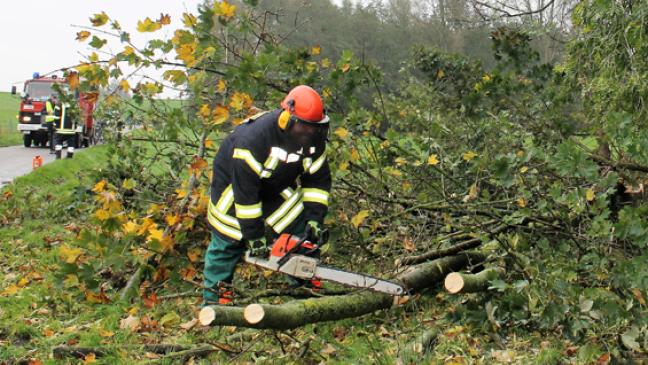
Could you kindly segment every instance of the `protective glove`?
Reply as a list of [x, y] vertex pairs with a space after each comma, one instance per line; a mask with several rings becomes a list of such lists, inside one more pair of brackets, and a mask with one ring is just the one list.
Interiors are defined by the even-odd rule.
[[319, 241], [325, 241], [323, 234], [323, 230], [318, 222], [311, 220], [306, 223], [305, 232], [304, 232], [306, 240], [307, 240], [315, 244], [325, 243]]
[[267, 257], [269, 252], [269, 248], [265, 237], [261, 237], [257, 239], [248, 240], [248, 248], [251, 256], [258, 257], [263, 257], [263, 258]]

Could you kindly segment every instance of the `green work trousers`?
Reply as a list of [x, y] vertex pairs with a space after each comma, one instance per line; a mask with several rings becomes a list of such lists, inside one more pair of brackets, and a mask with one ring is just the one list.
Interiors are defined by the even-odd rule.
[[[217, 291], [220, 282], [229, 284], [233, 281], [233, 276], [236, 266], [242, 259], [247, 248], [244, 243], [240, 241], [236, 242], [226, 239], [212, 231], [211, 236], [211, 241], [205, 254], [204, 277], [204, 287]], [[302, 215], [298, 219], [291, 230], [283, 233], [290, 233], [301, 237], [304, 233], [305, 227], [305, 222]], [[204, 302], [218, 302], [218, 295], [212, 291], [204, 290], [203, 295]], [[279, 236], [276, 234], [273, 239]]]

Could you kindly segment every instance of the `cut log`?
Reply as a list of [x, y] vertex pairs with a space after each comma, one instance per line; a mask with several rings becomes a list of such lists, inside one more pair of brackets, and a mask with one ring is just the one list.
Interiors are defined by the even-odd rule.
[[483, 291], [487, 289], [490, 281], [499, 278], [504, 275], [505, 272], [503, 268], [489, 268], [475, 274], [471, 274], [455, 272], [448, 274], [445, 279], [444, 286], [447, 291], [452, 294], [476, 292]]
[[[307, 324], [361, 316], [378, 310], [390, 308], [395, 301], [394, 297], [386, 294], [368, 291], [360, 291], [352, 294], [296, 300], [280, 305], [258, 304], [251, 304], [247, 308], [222, 306], [208, 306], [202, 309], [199, 315], [201, 325], [221, 325], [257, 328], [288, 329], [296, 328]], [[406, 287], [409, 292], [415, 292], [439, 284], [447, 274], [473, 264], [481, 262], [486, 258], [482, 253], [467, 252], [459, 255], [447, 257], [410, 267], [394, 280]]]

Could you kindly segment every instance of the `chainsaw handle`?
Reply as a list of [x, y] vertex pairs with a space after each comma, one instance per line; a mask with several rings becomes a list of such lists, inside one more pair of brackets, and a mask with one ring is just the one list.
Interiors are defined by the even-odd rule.
[[294, 253], [296, 251], [306, 242], [306, 238], [301, 238], [295, 245], [284, 254], [284, 256], [279, 259], [278, 264], [280, 266], [281, 266], [290, 258], [290, 254]]

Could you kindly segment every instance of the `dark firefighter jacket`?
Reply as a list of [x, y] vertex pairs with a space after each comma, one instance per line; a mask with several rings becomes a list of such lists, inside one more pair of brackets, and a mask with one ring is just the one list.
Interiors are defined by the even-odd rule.
[[60, 134], [74, 134], [76, 130], [76, 122], [75, 120], [69, 111], [71, 107], [66, 103], [58, 103], [54, 108], [54, 115], [56, 132]]
[[214, 160], [211, 188], [211, 197], [208, 212], [208, 220], [212, 228], [222, 235], [237, 241], [244, 239], [251, 240], [262, 237], [266, 224], [277, 233], [285, 232], [301, 215], [306, 220], [314, 220], [322, 223], [328, 208], [328, 200], [331, 183], [331, 173], [326, 159], [325, 140], [317, 141], [314, 146], [303, 148], [297, 147], [288, 134], [278, 127], [277, 119], [282, 110], [257, 115], [239, 126], [223, 142]]

